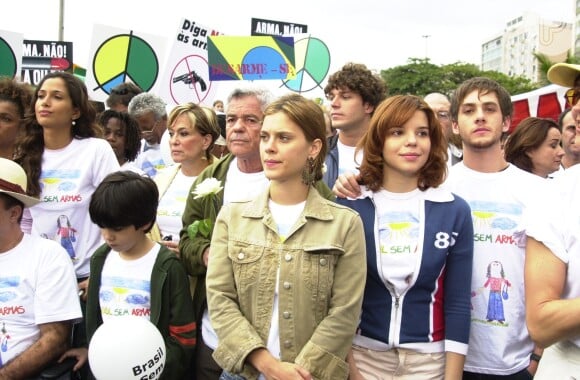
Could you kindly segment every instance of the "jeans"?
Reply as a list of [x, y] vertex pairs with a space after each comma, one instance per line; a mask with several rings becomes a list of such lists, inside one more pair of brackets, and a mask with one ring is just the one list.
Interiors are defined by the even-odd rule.
[[219, 379], [220, 380], [245, 380], [245, 378], [239, 375], [228, 373], [230, 372], [224, 371], [223, 371]]

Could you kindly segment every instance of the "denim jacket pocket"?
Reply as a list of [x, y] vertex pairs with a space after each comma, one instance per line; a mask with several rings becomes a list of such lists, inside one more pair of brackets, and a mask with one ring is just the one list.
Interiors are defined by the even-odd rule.
[[232, 267], [236, 284], [239, 289], [244, 289], [256, 283], [259, 278], [260, 260], [264, 253], [265, 247], [254, 245], [236, 241], [232, 241], [228, 249], [228, 255], [232, 263]]
[[317, 246], [306, 246], [303, 248], [304, 252], [302, 273], [304, 282], [307, 288], [312, 291], [317, 291], [322, 296], [329, 292], [332, 286], [334, 275], [334, 268], [340, 256], [344, 254], [343, 248], [329, 245], [321, 245]]
[[343, 248], [329, 245], [304, 246], [304, 251], [302, 267], [303, 282], [305, 287], [310, 293], [315, 305], [314, 312], [316, 321], [319, 322], [327, 315], [334, 281], [334, 269], [338, 260], [344, 253]]

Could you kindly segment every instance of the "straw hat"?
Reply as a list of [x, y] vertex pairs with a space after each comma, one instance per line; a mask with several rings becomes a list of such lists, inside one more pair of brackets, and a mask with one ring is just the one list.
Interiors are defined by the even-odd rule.
[[27, 207], [32, 207], [41, 201], [39, 199], [26, 195], [27, 183], [27, 177], [25, 172], [22, 167], [13, 161], [4, 158], [0, 158], [0, 193], [4, 193], [22, 202]]
[[580, 65], [575, 64], [561, 63], [557, 63], [550, 67], [547, 73], [547, 77], [550, 82], [566, 87], [570, 88], [574, 87], [576, 79], [580, 73]]

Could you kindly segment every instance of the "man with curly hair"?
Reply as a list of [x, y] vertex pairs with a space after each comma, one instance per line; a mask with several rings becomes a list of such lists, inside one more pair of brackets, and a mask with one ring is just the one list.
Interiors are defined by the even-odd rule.
[[381, 77], [371, 71], [363, 64], [347, 63], [338, 71], [331, 75], [324, 90], [327, 98], [330, 103], [330, 112], [332, 127], [338, 129], [338, 133], [328, 139], [329, 149], [325, 162], [327, 169], [322, 180], [332, 189], [339, 174], [347, 172], [358, 174], [358, 166], [361, 158], [355, 159], [355, 147], [368, 128], [372, 114], [381, 101], [386, 98], [387, 87]]

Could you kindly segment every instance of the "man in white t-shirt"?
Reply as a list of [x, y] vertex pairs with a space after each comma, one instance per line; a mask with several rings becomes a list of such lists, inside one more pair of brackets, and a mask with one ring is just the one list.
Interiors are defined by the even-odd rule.
[[471, 326], [468, 351], [464, 368], [463, 380], [480, 379], [524, 379], [535, 373], [541, 351], [535, 348], [526, 328], [524, 294], [524, 272], [526, 216], [534, 202], [543, 202], [546, 198], [542, 198], [544, 182], [538, 177], [523, 171], [505, 161], [501, 146], [502, 135], [508, 131], [511, 123], [512, 107], [509, 93], [496, 82], [487, 78], [473, 78], [464, 82], [456, 91], [451, 102], [451, 112], [454, 133], [460, 134], [463, 144], [463, 161], [452, 167], [445, 186], [468, 202], [471, 208], [474, 224], [474, 254], [471, 292], [472, 298]]
[[[210, 219], [212, 226], [219, 211], [223, 204], [235, 201], [252, 199], [266, 189], [269, 183], [263, 172], [259, 149], [261, 125], [264, 110], [272, 99], [272, 95], [266, 90], [250, 88], [234, 90], [228, 97], [226, 115], [226, 140], [230, 154], [210, 166], [199, 175], [192, 187], [192, 191], [202, 182], [208, 179], [217, 179], [222, 187], [212, 195], [196, 199], [190, 194], [187, 199], [183, 219], [184, 229], [181, 231], [179, 249], [188, 274], [196, 278], [196, 287], [193, 295], [195, 315], [198, 320], [198, 328], [202, 328], [198, 334], [195, 363], [196, 379], [219, 379], [222, 370], [213, 359], [211, 355], [217, 344], [217, 335], [211, 326], [207, 309], [205, 290], [205, 276], [210, 250], [211, 233], [204, 235], [200, 233], [193, 239], [189, 236], [188, 227], [192, 222]], [[211, 202], [207, 202], [209, 197], [213, 198]]]
[[333, 187], [337, 177], [341, 174], [348, 172], [358, 174], [358, 167], [362, 161], [360, 156], [355, 159], [355, 147], [368, 128], [370, 121], [375, 109], [386, 96], [386, 86], [381, 77], [373, 73], [363, 64], [348, 63], [331, 75], [325, 88], [325, 93], [330, 105], [330, 114], [332, 127], [338, 130], [337, 134], [328, 139], [328, 153], [325, 160], [326, 170], [323, 176], [323, 180], [329, 188]]
[[0, 379], [23, 379], [35, 376], [49, 364], [57, 359], [68, 348], [73, 324], [82, 318], [74, 269], [67, 252], [56, 242], [22, 233], [20, 224], [24, 207], [31, 207], [40, 201], [26, 195], [27, 179], [24, 170], [15, 162], [1, 158], [0, 163]]

